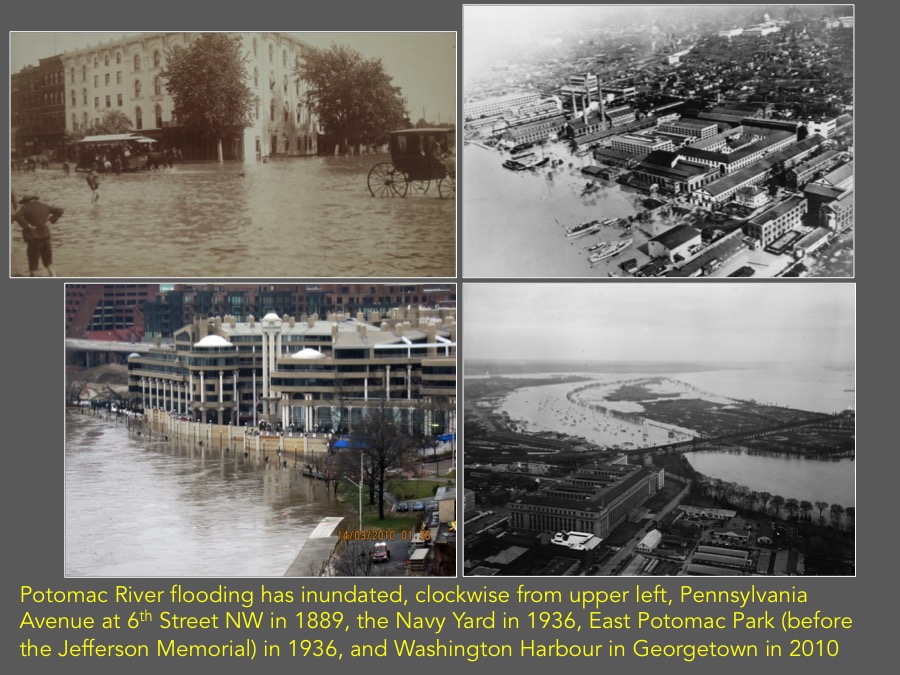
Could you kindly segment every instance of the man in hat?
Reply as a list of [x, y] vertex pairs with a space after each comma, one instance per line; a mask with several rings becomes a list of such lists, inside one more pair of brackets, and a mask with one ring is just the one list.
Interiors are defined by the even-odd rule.
[[35, 277], [41, 262], [45, 266], [49, 276], [54, 276], [52, 269], [52, 257], [51, 236], [48, 223], [55, 224], [63, 214], [63, 209], [47, 205], [39, 200], [39, 197], [28, 195], [18, 200], [19, 208], [13, 215], [13, 219], [22, 227], [23, 237], [27, 245], [27, 254], [30, 276]]

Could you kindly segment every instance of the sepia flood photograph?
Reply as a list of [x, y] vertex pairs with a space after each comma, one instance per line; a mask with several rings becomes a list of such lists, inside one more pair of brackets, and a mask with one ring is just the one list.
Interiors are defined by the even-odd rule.
[[10, 32], [11, 178], [13, 224], [10, 247], [10, 276], [215, 278], [279, 277], [456, 277], [456, 32], [293, 33], [289, 32], [192, 33]]
[[513, 278], [650, 277], [812, 277], [841, 278], [854, 277], [854, 7], [850, 5], [579, 5], [465, 6], [463, 14], [463, 274], [467, 277]]
[[477, 504], [464, 520], [464, 574], [534, 576], [855, 576], [856, 429], [855, 288], [852, 284], [672, 283], [662, 284], [478, 283], [464, 287], [464, 487]]
[[65, 529], [65, 575], [71, 577], [345, 577], [456, 576], [456, 284], [324, 284], [261, 285], [220, 283], [210, 284], [66, 284]]

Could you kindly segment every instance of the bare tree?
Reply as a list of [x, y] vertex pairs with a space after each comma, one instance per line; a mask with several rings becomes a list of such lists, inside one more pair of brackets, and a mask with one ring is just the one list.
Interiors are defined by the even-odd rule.
[[349, 577], [370, 576], [373, 564], [370, 553], [370, 543], [362, 540], [351, 539], [340, 541], [335, 548], [322, 576]]
[[355, 436], [360, 448], [367, 458], [371, 482], [374, 488], [380, 520], [385, 518], [384, 501], [384, 487], [388, 470], [402, 465], [406, 457], [414, 451], [415, 440], [398, 420], [393, 409], [385, 399], [380, 399], [377, 405], [366, 409], [360, 429], [360, 433]]

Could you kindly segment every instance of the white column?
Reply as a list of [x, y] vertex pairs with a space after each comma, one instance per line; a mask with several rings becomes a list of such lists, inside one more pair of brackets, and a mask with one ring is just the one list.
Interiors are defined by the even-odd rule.
[[407, 372], [406, 376], [407, 384], [407, 399], [412, 399], [411, 392], [411, 364], [407, 364]]
[[385, 377], [386, 399], [390, 401], [390, 373], [391, 365], [386, 365]]

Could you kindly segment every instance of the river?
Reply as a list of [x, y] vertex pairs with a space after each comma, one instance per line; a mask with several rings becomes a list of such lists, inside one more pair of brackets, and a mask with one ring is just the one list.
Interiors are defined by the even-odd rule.
[[[617, 387], [613, 385], [584, 389], [570, 400], [569, 393], [588, 383], [564, 383], [517, 389], [506, 396], [501, 407], [521, 429], [535, 432], [552, 431], [583, 437], [592, 442], [614, 448], [627, 449], [687, 439], [691, 430], [670, 428], [654, 423], [636, 423], [591, 410], [585, 404], [598, 404], [628, 413], [641, 413], [643, 409], [637, 402], [605, 402], [601, 396]], [[855, 375], [853, 369], [800, 365], [666, 373], [666, 377], [700, 388], [703, 394], [687, 389], [680, 396], [701, 396], [710, 400], [724, 400], [725, 396], [771, 403], [809, 411], [831, 413], [855, 406]], [[856, 459], [815, 460], [787, 455], [755, 454], [734, 450], [685, 453], [693, 467], [703, 474], [788, 498], [836, 503], [846, 507], [855, 505]], [[594, 383], [608, 383], [652, 376], [636, 373], [592, 374]], [[676, 392], [678, 386], [666, 384], [665, 391]]]
[[[606, 277], [610, 272], [622, 276], [618, 266], [622, 261], [634, 258], [640, 266], [650, 260], [643, 245], [649, 237], [637, 228], [628, 234], [619, 226], [606, 226], [598, 233], [574, 239], [566, 238], [566, 229], [589, 220], [627, 217], [638, 212], [633, 199], [645, 196], [632, 189], [609, 181], [597, 181], [598, 189], [587, 194], [581, 194], [590, 180], [580, 172], [585, 160], [569, 154], [562, 144], [547, 144], [546, 151], [563, 160], [564, 164], [552, 170], [547, 166], [537, 170], [512, 171], [503, 167], [502, 162], [510, 156], [472, 143], [463, 148], [465, 167], [462, 196], [463, 230], [463, 271], [466, 277]], [[595, 264], [590, 264], [588, 247], [601, 241], [618, 241], [633, 236], [634, 243], [618, 255]], [[539, 154], [545, 151], [538, 147], [533, 150]]]
[[298, 467], [280, 468], [273, 463], [265, 466], [253, 453], [246, 459], [242, 453], [224, 453], [130, 434], [123, 425], [88, 416], [69, 414], [67, 418], [65, 458], [65, 572], [67, 576], [124, 577], [204, 577], [283, 576], [312, 531], [325, 516], [353, 515], [354, 511], [325, 493], [325, 483], [301, 476]]
[[[385, 199], [372, 198], [366, 184], [370, 167], [390, 159], [386, 154], [349, 157], [310, 157], [277, 159], [269, 163], [181, 164], [155, 172], [101, 176], [100, 201], [94, 205], [83, 173], [64, 174], [58, 167], [29, 174], [15, 171], [10, 180], [18, 197], [33, 194], [66, 212], [52, 229], [55, 274], [67, 277], [283, 277], [456, 277], [456, 207], [453, 199], [441, 199], [434, 183], [425, 195]], [[19, 226], [13, 227], [11, 273], [24, 276], [28, 270]]]

